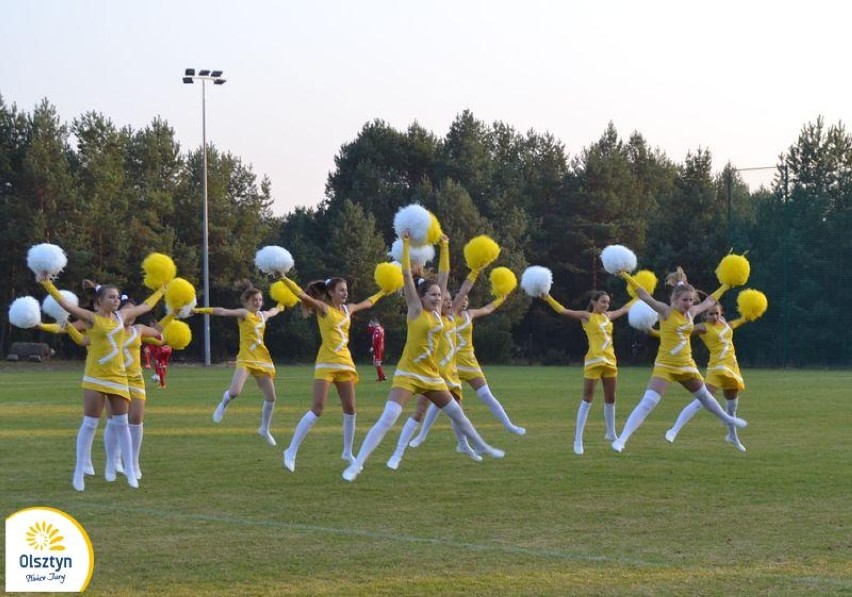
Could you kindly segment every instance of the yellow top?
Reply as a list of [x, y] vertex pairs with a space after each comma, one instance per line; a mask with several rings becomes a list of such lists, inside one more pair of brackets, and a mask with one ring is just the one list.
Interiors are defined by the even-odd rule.
[[123, 348], [127, 378], [142, 376], [142, 368], [140, 360], [142, 337], [138, 330], [133, 325], [125, 330], [125, 340], [123, 344]]
[[671, 367], [696, 367], [691, 352], [690, 335], [694, 327], [693, 321], [691, 316], [672, 309], [667, 318], [660, 321], [660, 343], [656, 359], [655, 366], [660, 365]]
[[456, 364], [457, 345], [456, 344], [456, 327], [454, 317], [450, 315], [442, 315], [441, 318], [443, 328], [436, 353], [436, 358], [441, 376], [451, 388], [460, 388], [461, 384]]
[[116, 312], [113, 317], [105, 317], [95, 314], [92, 322], [92, 326], [87, 332], [90, 343], [87, 349], [87, 356], [82, 387], [84, 388], [129, 398], [124, 356], [122, 349], [125, 334], [123, 321], [120, 314]]
[[479, 369], [480, 367], [476, 358], [473, 343], [473, 320], [468, 311], [462, 311], [460, 314], [461, 321], [457, 322], [455, 329], [456, 349], [456, 361], [458, 366], [470, 368]]
[[254, 313], [248, 312], [245, 318], [239, 320], [240, 348], [237, 358], [237, 365], [247, 368], [269, 373], [274, 373], [274, 366], [269, 352], [263, 341], [265, 330], [265, 318], [261, 312]]
[[329, 306], [324, 316], [318, 312], [317, 320], [322, 342], [317, 355], [315, 367], [327, 369], [348, 369], [355, 370], [354, 362], [348, 347], [351, 318], [347, 306], [342, 304], [341, 309]]
[[617, 362], [613, 344], [612, 333], [613, 325], [611, 320], [604, 313], [590, 313], [589, 318], [581, 323], [588, 340], [588, 350], [585, 356], [585, 366], [604, 364], [616, 366]]
[[703, 343], [707, 346], [709, 353], [708, 369], [719, 367], [727, 367], [738, 371], [738, 366], [733, 343], [733, 330], [740, 324], [733, 322], [730, 324], [725, 321], [720, 321], [715, 324], [705, 323], [705, 333], [699, 335]]
[[436, 358], [436, 354], [443, 326], [440, 315], [436, 312], [430, 312], [423, 310], [416, 319], [407, 321], [407, 339], [402, 355], [397, 365], [396, 376], [410, 377], [428, 384], [443, 383], [439, 370]]

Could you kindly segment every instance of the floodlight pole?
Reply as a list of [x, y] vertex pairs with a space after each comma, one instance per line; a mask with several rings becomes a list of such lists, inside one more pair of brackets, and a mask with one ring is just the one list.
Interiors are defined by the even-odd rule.
[[[203, 159], [202, 182], [202, 250], [203, 290], [203, 305], [206, 309], [210, 307], [209, 258], [208, 197], [208, 164], [206, 134], [206, 83], [209, 79], [217, 85], [225, 84], [225, 80], [221, 78], [222, 71], [201, 70], [197, 76], [194, 69], [186, 69], [183, 82], [190, 85], [196, 80], [200, 80], [202, 84], [202, 147]], [[205, 366], [211, 366], [210, 313], [204, 313], [204, 352]]]

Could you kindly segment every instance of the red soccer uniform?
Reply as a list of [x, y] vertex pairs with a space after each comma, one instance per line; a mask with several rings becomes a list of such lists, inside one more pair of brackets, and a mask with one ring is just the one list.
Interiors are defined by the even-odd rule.
[[384, 328], [379, 324], [371, 325], [371, 351], [373, 356], [374, 364], [377, 360], [379, 363], [383, 360], [384, 350]]

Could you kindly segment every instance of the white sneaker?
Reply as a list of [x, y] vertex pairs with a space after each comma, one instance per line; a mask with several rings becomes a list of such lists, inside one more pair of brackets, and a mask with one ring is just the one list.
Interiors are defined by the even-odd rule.
[[289, 449], [283, 452], [283, 466], [291, 472], [295, 472], [295, 454], [290, 453]]
[[605, 440], [611, 442], [618, 438], [617, 437], [616, 433], [611, 431], [608, 431], [605, 436]]
[[483, 445], [479, 451], [480, 453], [485, 454], [492, 458], [499, 459], [503, 458], [505, 456], [505, 452], [503, 450], [495, 448], [487, 444], [483, 443]]
[[142, 472], [140, 467], [139, 466], [135, 466], [137, 467], [134, 467], [135, 473], [137, 480], [141, 479], [142, 477]]
[[672, 443], [674, 442], [677, 435], [677, 432], [673, 429], [669, 429], [665, 434], [665, 438], [667, 442]]
[[731, 435], [727, 435], [725, 439], [729, 443], [733, 445], [737, 450], [743, 453], [747, 451], [746, 447], [743, 445], [737, 437], [732, 437]]
[[114, 482], [116, 479], [117, 468], [114, 459], [113, 461], [107, 460], [105, 464], [104, 477], [107, 482]]
[[397, 470], [401, 462], [402, 457], [395, 454], [393, 454], [386, 463], [387, 467], [393, 470]]
[[456, 452], [458, 453], [467, 455], [469, 458], [477, 462], [481, 462], [483, 460], [482, 456], [475, 451], [469, 444], [457, 444], [456, 448]]
[[119, 474], [125, 474], [125, 469], [123, 461], [120, 457], [115, 458], [114, 468], [115, 472]]
[[272, 446], [276, 446], [276, 441], [268, 430], [264, 430], [263, 428], [259, 428], [257, 431], [258, 434], [265, 439], [268, 444]]
[[514, 426], [508, 430], [511, 431], [509, 432], [522, 436], [526, 434], [526, 429], [523, 427], [518, 426]]
[[583, 455], [584, 453], [584, 449], [583, 442], [581, 441], [575, 441], [573, 446], [573, 450], [576, 455]]
[[354, 462], [355, 458], [355, 457], [352, 453], [348, 452], [343, 452], [341, 456], [341, 459], [350, 463], [350, 464]]
[[414, 437], [409, 443], [409, 447], [413, 448], [417, 448], [421, 445], [425, 438], [422, 438], [419, 436]]
[[612, 449], [619, 453], [621, 453], [625, 447], [623, 442], [619, 439], [617, 439], [613, 441], [611, 445]]
[[747, 421], [738, 417], [732, 417], [731, 423], [736, 427], [739, 428], [743, 428], [747, 427]]
[[85, 490], [84, 473], [80, 473], [78, 476], [76, 469], [72, 477], [72, 485], [74, 489], [81, 492]]
[[129, 487], [136, 489], [139, 487], [139, 483], [135, 476], [135, 474], [132, 474], [127, 476], [126, 477]]
[[344, 471], [342, 475], [343, 479], [349, 482], [353, 482], [364, 468], [356, 462], [354, 462]]
[[89, 461], [84, 467], [84, 475], [91, 476], [95, 475], [95, 471], [93, 465], [91, 461]]

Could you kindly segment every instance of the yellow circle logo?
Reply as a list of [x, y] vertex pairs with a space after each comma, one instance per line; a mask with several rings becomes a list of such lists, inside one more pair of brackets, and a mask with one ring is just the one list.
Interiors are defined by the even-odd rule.
[[5, 561], [6, 582], [5, 591], [10, 592], [81, 592], [86, 589], [91, 579], [94, 568], [94, 553], [90, 539], [84, 528], [72, 517], [63, 511], [48, 507], [34, 507], [17, 511], [6, 519], [6, 556]]

